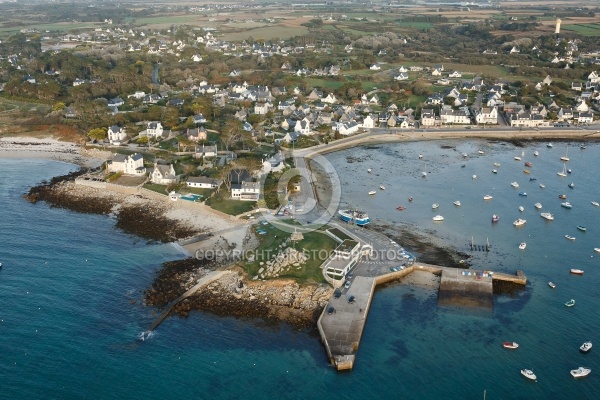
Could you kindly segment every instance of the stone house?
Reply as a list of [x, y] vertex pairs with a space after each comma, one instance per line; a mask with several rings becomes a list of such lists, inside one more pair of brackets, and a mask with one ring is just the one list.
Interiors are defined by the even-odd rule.
[[152, 183], [164, 185], [168, 185], [173, 183], [177, 183], [179, 179], [176, 174], [174, 168], [172, 164], [159, 164], [155, 162], [153, 171], [150, 175], [150, 179]]
[[113, 173], [121, 172], [127, 175], [136, 175], [138, 176], [143, 175], [147, 172], [144, 166], [143, 156], [139, 153], [135, 153], [131, 155], [116, 154], [113, 159], [109, 161], [107, 166], [108, 172], [115, 172]]
[[116, 145], [120, 145], [121, 142], [127, 137], [124, 128], [122, 128], [117, 125], [112, 125], [114, 126], [109, 127], [107, 133], [108, 138], [110, 143]]

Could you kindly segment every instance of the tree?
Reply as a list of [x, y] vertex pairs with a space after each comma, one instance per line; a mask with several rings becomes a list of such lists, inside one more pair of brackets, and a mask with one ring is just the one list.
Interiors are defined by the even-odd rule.
[[88, 133], [88, 135], [91, 139], [98, 140], [102, 140], [106, 139], [107, 135], [107, 130], [104, 128], [93, 128], [95, 129], [91, 129]]
[[60, 111], [64, 109], [65, 107], [65, 103], [61, 102], [56, 102], [53, 107], [53, 111]]

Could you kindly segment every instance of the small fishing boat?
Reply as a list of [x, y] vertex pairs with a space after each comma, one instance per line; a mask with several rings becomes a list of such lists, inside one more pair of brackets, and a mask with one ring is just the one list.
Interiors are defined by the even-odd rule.
[[497, 174], [497, 170], [495, 168], [494, 170], [493, 168], [492, 173]]
[[552, 143], [548, 143], [547, 146], [548, 148], [552, 148], [553, 146], [553, 144]]
[[369, 167], [367, 170], [368, 173], [371, 173], [372, 171], [371, 167], [370, 169]]
[[401, 211], [405, 210], [405, 207], [403, 206], [398, 206], [396, 209], [396, 210]]
[[572, 208], [572, 205], [568, 202], [565, 202], [561, 203], [561, 206], [565, 208], [570, 209]]
[[536, 209], [540, 209], [542, 208], [542, 204], [538, 202], [539, 203], [535, 203], [534, 206]]
[[419, 159], [422, 159], [423, 157], [422, 153], [421, 155], [420, 153], [418, 156]]
[[370, 191], [367, 193], [370, 195], [375, 195], [377, 192], [374, 190]]
[[524, 212], [524, 207], [523, 206], [519, 206], [518, 208], [520, 212]]
[[485, 200], [490, 200], [494, 197], [490, 195], [486, 195], [482, 198]]
[[494, 214], [492, 217], [492, 222], [498, 222], [499, 220], [499, 215]]
[[573, 189], [575, 185], [574, 184], [572, 181], [569, 185], [568, 183], [569, 188], [572, 188]]
[[588, 376], [591, 372], [591, 369], [583, 367], [579, 367], [579, 368], [570, 371], [571, 375], [575, 378], [580, 378]]
[[468, 154], [466, 153], [462, 153], [462, 157], [466, 158], [467, 156], [468, 158]]
[[529, 180], [532, 181], [534, 181], [538, 179], [534, 177], [530, 177]]
[[521, 161], [521, 157], [520, 156], [516, 156], [513, 158], [517, 161]]
[[584, 150], [585, 148], [586, 150], [586, 146], [582, 144], [581, 146], [580, 144], [580, 149]]
[[480, 150], [478, 152], [479, 155], [483, 155], [486, 153], [484, 151]]
[[585, 232], [587, 229], [586, 227], [579, 225], [577, 227], [578, 230]]
[[576, 240], [576, 238], [567, 234], [566, 236], [565, 234], [565, 238], [568, 240], [571, 240], [572, 241]]
[[433, 217], [432, 220], [437, 222], [445, 220], [444, 219], [444, 217], [440, 215], [437, 215]]
[[519, 196], [522, 196], [526, 197], [527, 195], [527, 193], [525, 192], [519, 192]]
[[526, 174], [530, 174], [531, 173], [530, 170], [526, 169], [525, 169], [522, 171]]
[[422, 173], [422, 177], [424, 177], [424, 179], [427, 175], [427, 172], [423, 171]]
[[571, 268], [570, 271], [571, 274], [579, 275], [583, 275], [584, 273], [584, 271], [580, 269], [575, 268]]
[[512, 187], [517, 188], [519, 187], [519, 184], [516, 182], [512, 182], [511, 185]]
[[523, 369], [520, 371], [522, 375], [528, 379], [535, 381], [537, 380], [537, 378], [533, 371], [528, 369]]
[[527, 167], [532, 167], [532, 163], [528, 161], [523, 164]]
[[521, 242], [523, 243], [520, 243], [518, 247], [519, 247], [520, 250], [524, 250], [526, 247], [527, 246], [525, 242]]
[[413, 200], [412, 196], [411, 198], [410, 196], [408, 199], [409, 202], [412, 202]]
[[477, 175], [472, 175], [472, 179], [477, 179]]
[[503, 342], [503, 347], [507, 349], [516, 349], [520, 346], [515, 342]]
[[537, 150], [533, 152], [534, 157], [535, 156], [539, 156], [539, 152]]
[[572, 299], [570, 300], [564, 304], [566, 305], [564, 306], [571, 307], [575, 305], [575, 301], [576, 300]]
[[432, 209], [436, 209], [440, 206], [439, 205], [438, 203], [434, 203], [433, 205], [432, 203]]
[[590, 341], [585, 341], [580, 347], [580, 351], [584, 353], [585, 353], [589, 352], [592, 348], [592, 342]]
[[502, 165], [499, 163], [495, 162], [492, 164], [496, 167], [500, 167]]
[[540, 216], [545, 219], [550, 221], [554, 220], [554, 218], [553, 214], [549, 213], [541, 213]]
[[466, 166], [467, 165], [463, 164], [462, 163], [461, 168], [465, 168]]
[[572, 173], [572, 169], [567, 169], [567, 173], [570, 174]]
[[539, 187], [543, 189], [544, 187], [545, 189], [545, 185], [542, 183], [540, 183]]
[[527, 221], [523, 219], [518, 219], [514, 221], [513, 224], [516, 227], [523, 226]]
[[[600, 248], [594, 248], [594, 251], [598, 253], [600, 253]], [[1, 263], [0, 265], [1, 267]]]
[[455, 201], [452, 203], [456, 206], [461, 206], [461, 202], [458, 200], [456, 201]]
[[385, 190], [385, 186], [384, 185], [380, 185], [380, 190]]
[[562, 194], [558, 196], [560, 199], [565, 199], [568, 197], [564, 194]]
[[548, 282], [549, 287], [554, 289], [556, 286], [553, 282], [549, 281], [551, 282]]
[[600, 203], [596, 201], [592, 201], [591, 204], [597, 207], [600, 207]]

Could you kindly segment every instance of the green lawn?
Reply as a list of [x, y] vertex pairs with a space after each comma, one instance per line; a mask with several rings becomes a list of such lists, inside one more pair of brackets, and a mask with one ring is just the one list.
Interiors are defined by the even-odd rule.
[[[337, 247], [338, 243], [333, 239], [321, 232], [316, 231], [305, 233], [303, 240], [289, 244], [299, 251], [303, 251], [310, 257], [305, 264], [301, 265], [299, 269], [293, 267], [288, 271], [281, 273], [279, 277], [291, 278], [301, 283], [325, 283], [320, 266], [327, 258], [331, 251]], [[256, 251], [256, 259], [251, 263], [243, 265], [249, 277], [253, 277], [257, 275], [260, 268], [264, 267], [259, 263], [268, 261], [278, 254], [280, 250], [279, 246], [286, 242], [291, 234], [280, 230], [270, 224], [261, 224], [254, 227], [254, 231], [266, 231], [266, 233], [261, 235], [257, 234], [260, 244]]]
[[399, 26], [405, 28], [403, 27], [410, 28], [420, 30], [424, 30], [429, 29], [433, 27], [433, 24], [428, 22], [399, 22]]
[[207, 199], [205, 204], [209, 205], [212, 208], [230, 215], [239, 215], [250, 211], [254, 209], [257, 202], [234, 200], [230, 199], [230, 193], [224, 185], [219, 192], [214, 194], [213, 196]]
[[162, 185], [150, 183], [146, 183], [143, 187], [150, 190], [154, 191], [163, 195], [167, 195], [166, 187], [168, 187], [166, 185]]
[[595, 24], [581, 24], [563, 25], [563, 29], [567, 30], [572, 31], [583, 36], [590, 36], [594, 37], [596, 36], [600, 36], [600, 24], [593, 23]]

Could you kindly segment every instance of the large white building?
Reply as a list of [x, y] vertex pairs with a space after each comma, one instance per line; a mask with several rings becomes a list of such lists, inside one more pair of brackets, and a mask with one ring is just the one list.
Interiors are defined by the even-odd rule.
[[122, 128], [117, 125], [112, 125], [114, 126], [109, 127], [107, 133], [108, 138], [110, 143], [114, 145], [120, 145], [120, 144], [127, 136], [125, 132], [124, 128]]
[[107, 168], [109, 172], [121, 172], [128, 175], [142, 175], [146, 173], [146, 170], [144, 166], [143, 156], [138, 153], [134, 153], [136, 154], [128, 155], [118, 154], [114, 156], [112, 160], [108, 162]]

